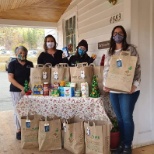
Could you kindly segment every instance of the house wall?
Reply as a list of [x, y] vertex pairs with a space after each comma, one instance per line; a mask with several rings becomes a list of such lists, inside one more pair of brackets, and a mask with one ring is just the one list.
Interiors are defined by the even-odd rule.
[[154, 70], [153, 72], [154, 64], [154, 33], [154, 1], [152, 0], [136, 0], [134, 1], [132, 0], [131, 7], [131, 22], [130, 33], [131, 35], [130, 42], [136, 45], [139, 53], [140, 54], [142, 71], [141, 94], [138, 101], [134, 114], [135, 124], [136, 122], [136, 128], [134, 142], [137, 146], [139, 145], [143, 145], [147, 144], [154, 143], [154, 102]]
[[[73, 0], [71, 4], [66, 11], [62, 16], [58, 23], [58, 27], [57, 29], [59, 38], [58, 42], [59, 46], [57, 47], [62, 48], [63, 46], [63, 22], [67, 19], [73, 15], [77, 16], [77, 43], [82, 39], [86, 39], [88, 43], [89, 47], [89, 51], [88, 52], [90, 56], [93, 53], [97, 54], [97, 58], [95, 61], [96, 64], [99, 64], [102, 56], [106, 51], [106, 49], [104, 50], [98, 50], [98, 42], [100, 42], [105, 41], [110, 39], [111, 30], [114, 26], [118, 24], [127, 25], [125, 21], [124, 20], [125, 16], [128, 16], [128, 13], [124, 13], [124, 4], [125, 6], [124, 0], [118, 0], [118, 3], [114, 6], [111, 4], [106, 0], [90, 0], [92, 1], [86, 0]], [[118, 13], [122, 13], [122, 18], [120, 22], [112, 24], [110, 24], [110, 18]], [[130, 10], [126, 11], [127, 12]]]
[[[134, 113], [135, 129], [135, 133], [133, 145], [136, 147], [148, 144], [154, 143], [154, 102], [154, 80], [154, 73], [153, 69], [154, 65], [154, 56], [153, 52], [154, 48], [154, 4], [153, 0], [118, 0], [118, 3], [114, 6], [106, 0], [73, 0], [69, 7], [61, 17], [57, 25], [58, 36], [58, 40], [59, 48], [63, 48], [64, 37], [63, 28], [65, 20], [75, 15], [77, 16], [77, 43], [82, 39], [86, 39], [88, 43], [89, 47], [88, 55], [90, 55], [93, 53], [97, 54], [97, 58], [94, 62], [99, 65], [102, 55], [106, 53], [107, 49], [98, 49], [98, 42], [106, 41], [110, 39], [111, 32], [114, 26], [119, 25], [123, 25], [127, 31], [128, 37], [128, 42], [134, 44], [137, 48], [140, 55], [142, 68], [142, 73], [141, 94], [137, 103]], [[120, 12], [122, 16], [120, 21], [113, 23], [109, 23], [112, 16], [119, 14]]]

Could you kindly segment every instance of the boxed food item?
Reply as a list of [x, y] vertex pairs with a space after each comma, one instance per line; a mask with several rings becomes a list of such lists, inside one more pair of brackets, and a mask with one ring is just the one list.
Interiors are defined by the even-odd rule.
[[81, 82], [81, 93], [82, 97], [89, 97], [89, 87], [87, 82], [83, 82], [82, 84]]
[[59, 87], [59, 96], [62, 97], [74, 97], [74, 90], [75, 92], [74, 87]]

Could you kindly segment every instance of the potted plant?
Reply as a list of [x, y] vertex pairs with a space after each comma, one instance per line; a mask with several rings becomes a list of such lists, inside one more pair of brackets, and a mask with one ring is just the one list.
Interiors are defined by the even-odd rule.
[[110, 146], [111, 150], [117, 149], [119, 145], [120, 141], [120, 135], [118, 123], [116, 117], [112, 118], [110, 118], [111, 121], [113, 126], [111, 130], [110, 139]]

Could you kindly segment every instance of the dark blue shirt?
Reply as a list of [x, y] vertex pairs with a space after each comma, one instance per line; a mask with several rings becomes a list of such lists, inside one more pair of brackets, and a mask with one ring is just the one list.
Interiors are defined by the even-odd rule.
[[[33, 63], [27, 60], [26, 61], [25, 65], [21, 65], [18, 61], [19, 60], [15, 60], [11, 62], [10, 61], [8, 68], [8, 73], [10, 73], [14, 74], [14, 78], [17, 82], [23, 86], [24, 86], [24, 83], [26, 79], [29, 83], [30, 77], [30, 68], [33, 67]], [[21, 90], [16, 87], [11, 83], [10, 86], [10, 91], [13, 92], [21, 92]]]

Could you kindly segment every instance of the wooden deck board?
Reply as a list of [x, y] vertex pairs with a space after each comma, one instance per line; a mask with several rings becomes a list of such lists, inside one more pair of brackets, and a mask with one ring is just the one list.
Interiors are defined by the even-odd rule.
[[[1, 126], [0, 133], [0, 154], [72, 154], [64, 149], [60, 150], [45, 152], [39, 152], [39, 150], [37, 149], [22, 149], [21, 146], [21, 142], [17, 140], [16, 141], [15, 134], [16, 134], [15, 129], [15, 125], [13, 119], [13, 111], [2, 111], [4, 112], [0, 112], [0, 122]], [[154, 154], [154, 145], [152, 145], [148, 146], [139, 148], [133, 150], [133, 154]]]

